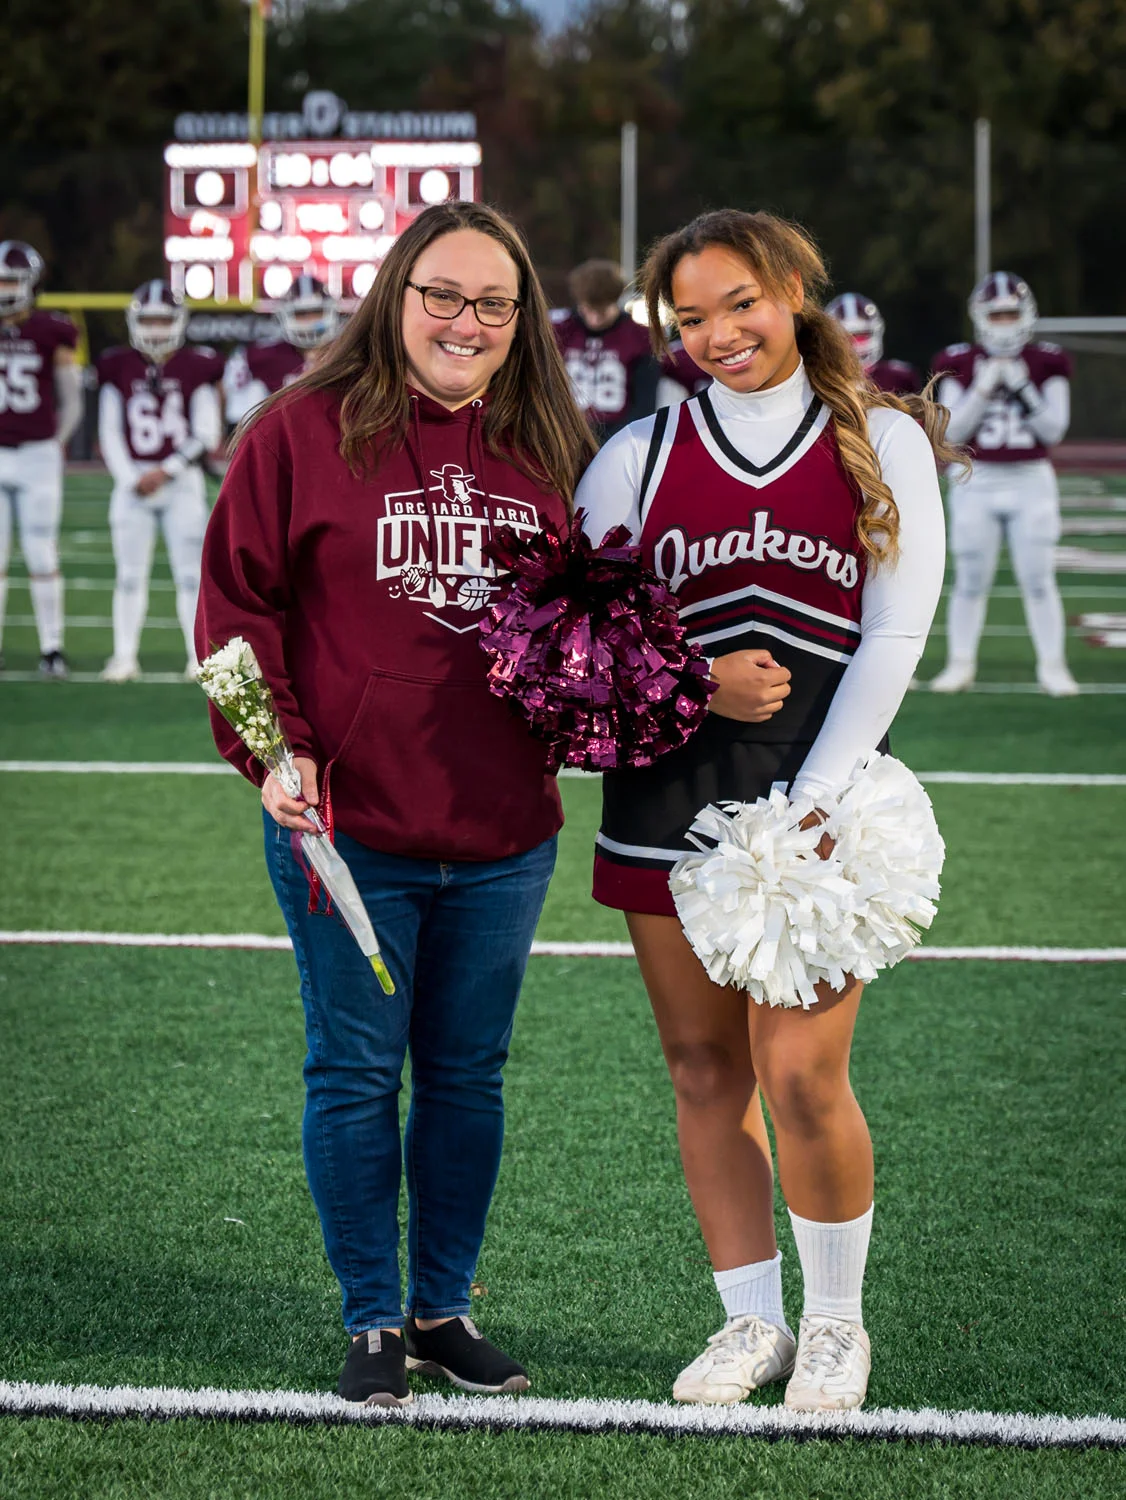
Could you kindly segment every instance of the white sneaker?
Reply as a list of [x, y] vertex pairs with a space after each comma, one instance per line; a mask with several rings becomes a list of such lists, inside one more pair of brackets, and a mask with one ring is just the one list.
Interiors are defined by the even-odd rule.
[[929, 684], [930, 691], [942, 693], [954, 693], [964, 691], [973, 685], [976, 674], [976, 663], [967, 661], [951, 661]]
[[804, 1411], [834, 1410], [860, 1407], [865, 1399], [871, 1362], [869, 1337], [861, 1325], [833, 1317], [812, 1315], [801, 1318], [794, 1372], [786, 1388], [785, 1405], [790, 1409]]
[[1045, 693], [1054, 697], [1066, 697], [1079, 695], [1079, 686], [1064, 663], [1057, 663], [1043, 666], [1038, 670], [1038, 682]]
[[122, 661], [116, 658], [112, 658], [107, 662], [100, 675], [101, 680], [110, 683], [121, 683], [138, 680], [141, 676], [139, 665], [136, 661]]
[[727, 1405], [745, 1399], [751, 1391], [788, 1375], [794, 1366], [795, 1342], [789, 1330], [767, 1322], [755, 1315], [745, 1315], [729, 1320], [722, 1330], [708, 1339], [708, 1348], [680, 1373], [672, 1389], [676, 1401]]

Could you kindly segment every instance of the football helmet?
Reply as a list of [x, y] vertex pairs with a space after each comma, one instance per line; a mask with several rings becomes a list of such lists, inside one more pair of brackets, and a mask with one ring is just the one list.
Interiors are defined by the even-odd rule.
[[334, 337], [340, 325], [340, 312], [336, 303], [319, 280], [307, 274], [297, 276], [284, 298], [280, 300], [275, 309], [285, 341], [297, 349], [315, 349], [321, 347]]
[[186, 335], [188, 312], [166, 282], [154, 278], [137, 288], [126, 311], [126, 321], [131, 345], [148, 360], [155, 362], [163, 361], [184, 344]]
[[827, 313], [841, 323], [851, 338], [864, 369], [868, 370], [882, 359], [885, 328], [885, 323], [875, 303], [860, 293], [848, 292], [835, 297], [826, 307]]
[[996, 271], [988, 274], [974, 287], [967, 304], [976, 339], [988, 355], [996, 357], [1012, 357], [1018, 355], [1032, 337], [1038, 317], [1038, 308], [1030, 288], [1020, 277], [1005, 271]]
[[14, 240], [0, 241], [0, 317], [7, 317], [27, 311], [34, 305], [36, 287], [43, 270], [43, 260], [37, 251], [25, 242]]

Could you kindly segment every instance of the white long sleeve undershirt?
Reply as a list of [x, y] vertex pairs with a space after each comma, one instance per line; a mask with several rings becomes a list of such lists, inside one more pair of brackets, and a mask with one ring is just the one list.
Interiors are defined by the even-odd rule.
[[[935, 460], [925, 433], [909, 415], [889, 409], [874, 408], [868, 413], [870, 438], [900, 512], [899, 562], [869, 570], [861, 593], [861, 643], [845, 670], [820, 731], [792, 787], [792, 795], [823, 796], [847, 780], [859, 759], [875, 748], [889, 728], [905, 694], [927, 638], [941, 591], [945, 553], [945, 524]], [[655, 419], [651, 416], [620, 431], [597, 455], [579, 485], [574, 505], [587, 511], [584, 529], [597, 543], [611, 526], [626, 524], [634, 541], [641, 537], [640, 484]], [[713, 408], [730, 443], [750, 461], [761, 466], [781, 450], [796, 429], [813, 394], [802, 367], [787, 382], [767, 392], [738, 395], [717, 384], [709, 390]]]

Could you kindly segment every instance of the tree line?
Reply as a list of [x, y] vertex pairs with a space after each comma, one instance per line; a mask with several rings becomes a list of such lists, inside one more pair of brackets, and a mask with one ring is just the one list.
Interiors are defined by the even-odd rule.
[[[588, 256], [618, 254], [619, 129], [629, 119], [640, 127], [640, 235], [642, 244], [704, 208], [726, 204], [770, 208], [806, 223], [827, 252], [837, 289], [858, 289], [878, 299], [889, 324], [889, 352], [920, 361], [964, 329], [964, 300], [973, 279], [973, 120], [983, 114], [994, 123], [994, 260], [1027, 276], [1045, 313], [1126, 314], [1126, 289], [1118, 268], [1126, 226], [1126, 0], [776, 0], [588, 0], [554, 36], [517, 0], [275, 0], [267, 35], [267, 109], [295, 109], [309, 88], [332, 89], [354, 108], [475, 110], [480, 124], [486, 196], [523, 224], [551, 297], [562, 301], [568, 267]], [[9, 0], [0, 29], [0, 236], [27, 238], [46, 254], [51, 289], [124, 290], [161, 269], [163, 145], [178, 112], [245, 110], [248, 11], [245, 0], [99, 0]]]

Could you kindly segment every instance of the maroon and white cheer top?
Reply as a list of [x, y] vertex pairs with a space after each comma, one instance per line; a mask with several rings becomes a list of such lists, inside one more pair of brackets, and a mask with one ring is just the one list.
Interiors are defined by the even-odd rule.
[[[623, 430], [594, 460], [575, 495], [591, 539], [624, 522], [646, 561], [678, 597], [689, 636], [711, 659], [742, 649], [765, 648], [791, 672], [791, 693], [776, 716], [762, 724], [747, 724], [712, 713], [684, 748], [648, 770], [616, 772], [604, 778], [605, 810], [598, 855], [662, 873], [688, 848], [682, 835], [703, 804], [721, 797], [752, 801], [778, 779], [814, 797], [844, 782], [860, 757], [880, 744], [902, 700], [926, 639], [941, 588], [944, 557], [944, 521], [934, 459], [923, 430], [906, 414], [878, 408], [869, 413], [870, 436], [900, 510], [900, 559], [897, 566], [870, 569], [854, 532], [860, 499], [843, 467], [830, 416], [800, 367], [788, 381], [764, 393], [737, 394], [717, 383], [690, 399]], [[662, 910], [623, 897], [607, 901], [634, 910]]]

